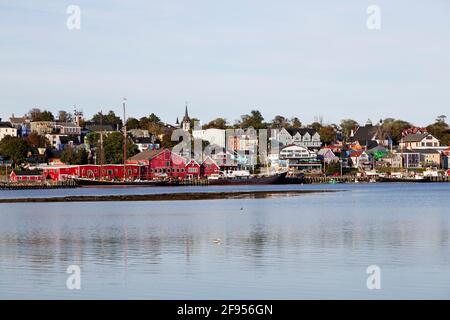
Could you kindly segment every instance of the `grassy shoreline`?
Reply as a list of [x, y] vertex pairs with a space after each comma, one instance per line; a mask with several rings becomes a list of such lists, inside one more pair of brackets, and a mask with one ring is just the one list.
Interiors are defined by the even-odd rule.
[[40, 203], [63, 202], [106, 202], [129, 201], [182, 201], [205, 200], [230, 199], [253, 199], [268, 198], [274, 196], [294, 196], [304, 194], [341, 192], [344, 190], [274, 190], [272, 191], [242, 191], [220, 192], [199, 192], [177, 193], [169, 193], [142, 195], [113, 195], [91, 196], [74, 196], [52, 197], [30, 198], [20, 198], [0, 199], [0, 203]]

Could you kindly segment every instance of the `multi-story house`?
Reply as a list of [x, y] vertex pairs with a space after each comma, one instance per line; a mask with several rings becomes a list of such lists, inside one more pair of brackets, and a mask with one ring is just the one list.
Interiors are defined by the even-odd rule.
[[0, 117], [0, 141], [4, 139], [4, 137], [9, 136], [17, 136], [17, 129], [9, 122], [2, 122]]
[[322, 166], [321, 162], [317, 160], [317, 154], [306, 147], [292, 145], [282, 149], [280, 152], [279, 157], [280, 166], [288, 168], [292, 173], [296, 173], [304, 171], [309, 172], [319, 172], [322, 170]]
[[400, 149], [406, 149], [410, 150], [417, 149], [440, 149], [440, 141], [432, 135], [427, 133], [417, 133], [415, 134], [410, 134], [403, 137], [402, 138], [399, 144]]
[[318, 150], [322, 144], [321, 140], [320, 135], [316, 130], [307, 128], [291, 129], [282, 128], [278, 133], [276, 137], [281, 146], [285, 146], [294, 145], [307, 148], [314, 149]]

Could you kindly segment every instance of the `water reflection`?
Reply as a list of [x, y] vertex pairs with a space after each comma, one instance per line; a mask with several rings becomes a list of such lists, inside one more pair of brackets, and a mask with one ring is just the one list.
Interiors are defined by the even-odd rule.
[[[389, 298], [393, 297], [440, 298], [450, 296], [450, 275], [447, 267], [450, 260], [449, 240], [450, 218], [446, 209], [449, 205], [448, 191], [437, 185], [436, 190], [410, 189], [408, 193], [366, 188], [352, 190], [351, 197], [333, 194], [283, 198], [184, 202], [68, 204], [16, 204], [0, 205], [0, 297], [53, 298], [59, 297], [78, 298], [306, 298]], [[365, 286], [365, 267], [374, 263], [381, 265], [388, 280], [380, 293], [368, 292]], [[66, 269], [69, 264], [78, 264], [83, 267], [84, 289], [76, 296], [65, 289]], [[423, 201], [414, 196], [426, 192], [432, 193], [430, 197], [439, 199], [439, 203]], [[221, 239], [220, 243], [214, 243], [214, 239]]]

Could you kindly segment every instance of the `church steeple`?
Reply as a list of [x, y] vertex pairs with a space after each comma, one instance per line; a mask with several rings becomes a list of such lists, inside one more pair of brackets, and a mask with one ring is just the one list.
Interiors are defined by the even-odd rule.
[[188, 113], [188, 108], [187, 103], [186, 101], [185, 110], [185, 114], [183, 118], [182, 125], [183, 130], [188, 131], [190, 130], [190, 119]]
[[186, 101], [185, 110], [185, 114], [183, 120], [183, 122], [188, 121], [190, 122], [190, 119], [188, 115], [188, 108], [187, 103]]

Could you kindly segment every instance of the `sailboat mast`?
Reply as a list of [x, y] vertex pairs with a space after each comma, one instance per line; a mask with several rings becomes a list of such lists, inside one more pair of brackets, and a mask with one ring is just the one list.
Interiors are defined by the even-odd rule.
[[126, 168], [127, 150], [127, 135], [126, 116], [126, 106], [125, 101], [126, 103], [126, 98], [123, 98], [123, 118], [124, 124], [123, 128], [124, 134], [124, 141], [123, 158], [123, 162], [124, 178], [123, 176], [124, 182], [126, 179]]
[[100, 180], [103, 180], [103, 159], [104, 155], [103, 148], [103, 114], [101, 109], [100, 116], [100, 156], [100, 176], [99, 174]]

